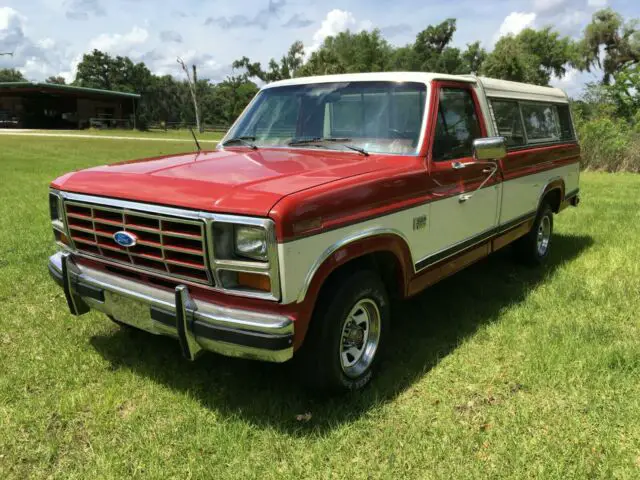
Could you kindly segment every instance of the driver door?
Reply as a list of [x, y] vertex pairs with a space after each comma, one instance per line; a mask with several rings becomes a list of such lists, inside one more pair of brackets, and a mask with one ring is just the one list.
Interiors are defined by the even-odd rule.
[[[458, 82], [433, 82], [434, 96], [438, 116], [432, 121], [431, 146], [429, 161], [430, 176], [436, 185], [436, 200], [431, 205], [430, 233], [431, 260], [436, 261], [450, 256], [490, 237], [497, 228], [501, 185], [499, 168], [484, 164], [474, 164], [472, 145], [474, 139], [488, 136], [486, 127], [473, 84]], [[465, 164], [463, 169], [460, 164]]]

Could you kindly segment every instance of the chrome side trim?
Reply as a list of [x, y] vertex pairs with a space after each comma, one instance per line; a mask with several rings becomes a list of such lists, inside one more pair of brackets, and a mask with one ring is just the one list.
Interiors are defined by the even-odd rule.
[[[417, 273], [434, 264], [444, 260], [478, 244], [487, 241], [491, 235], [497, 232], [497, 227], [492, 227], [479, 233], [466, 238], [461, 241], [444, 248], [440, 250], [429, 254], [418, 261], [414, 266], [414, 272]], [[430, 258], [438, 258], [435, 261], [427, 263]], [[478, 240], [467, 245], [464, 245], [474, 239], [478, 239]], [[444, 256], [440, 256], [444, 253], [450, 251], [451, 253]], [[421, 267], [417, 268], [418, 264]]]
[[333, 254], [340, 249], [352, 243], [366, 238], [383, 235], [394, 235], [400, 237], [409, 248], [409, 242], [405, 235], [400, 231], [393, 228], [375, 227], [363, 231], [352, 234], [340, 240], [327, 248], [316, 260], [307, 273], [302, 287], [297, 297], [297, 303], [301, 303], [305, 297], [312, 281], [321, 265]]

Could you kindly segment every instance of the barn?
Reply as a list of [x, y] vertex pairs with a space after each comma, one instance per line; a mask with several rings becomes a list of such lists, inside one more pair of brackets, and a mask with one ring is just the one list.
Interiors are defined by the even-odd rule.
[[104, 90], [56, 84], [28, 82], [0, 82], [0, 128], [66, 129], [82, 129], [90, 127], [101, 128], [135, 128], [135, 114], [140, 95], [132, 93]]

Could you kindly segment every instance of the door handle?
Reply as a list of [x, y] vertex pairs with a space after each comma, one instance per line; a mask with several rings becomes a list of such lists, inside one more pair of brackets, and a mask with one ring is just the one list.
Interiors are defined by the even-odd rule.
[[487, 183], [495, 174], [498, 170], [498, 164], [491, 164], [490, 166], [486, 167], [482, 170], [483, 173], [487, 173], [488, 175], [482, 182], [474, 191], [470, 193], [465, 193], [458, 196], [459, 203], [463, 203], [472, 198], [475, 193], [479, 190], [483, 188]]

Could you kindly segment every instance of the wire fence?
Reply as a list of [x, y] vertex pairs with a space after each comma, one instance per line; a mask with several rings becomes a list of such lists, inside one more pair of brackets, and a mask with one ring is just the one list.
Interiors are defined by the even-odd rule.
[[[197, 130], [195, 123], [175, 122], [158, 122], [156, 123], [151, 123], [146, 127], [150, 130], [161, 130], [165, 131], [183, 129], [190, 129]], [[218, 133], [226, 133], [229, 128], [229, 125], [201, 124], [201, 132]]]
[[[97, 129], [132, 129], [134, 126], [132, 119], [122, 119], [99, 117], [89, 118], [89, 127]], [[165, 131], [184, 129], [190, 129], [197, 130], [195, 123], [179, 122], [155, 122], [146, 125], [146, 130]], [[229, 128], [229, 125], [215, 124], [201, 124], [201, 131], [209, 133], [218, 133], [225, 134]]]
[[97, 129], [133, 129], [133, 121], [130, 119], [123, 119], [99, 117], [89, 118], [89, 127]]

